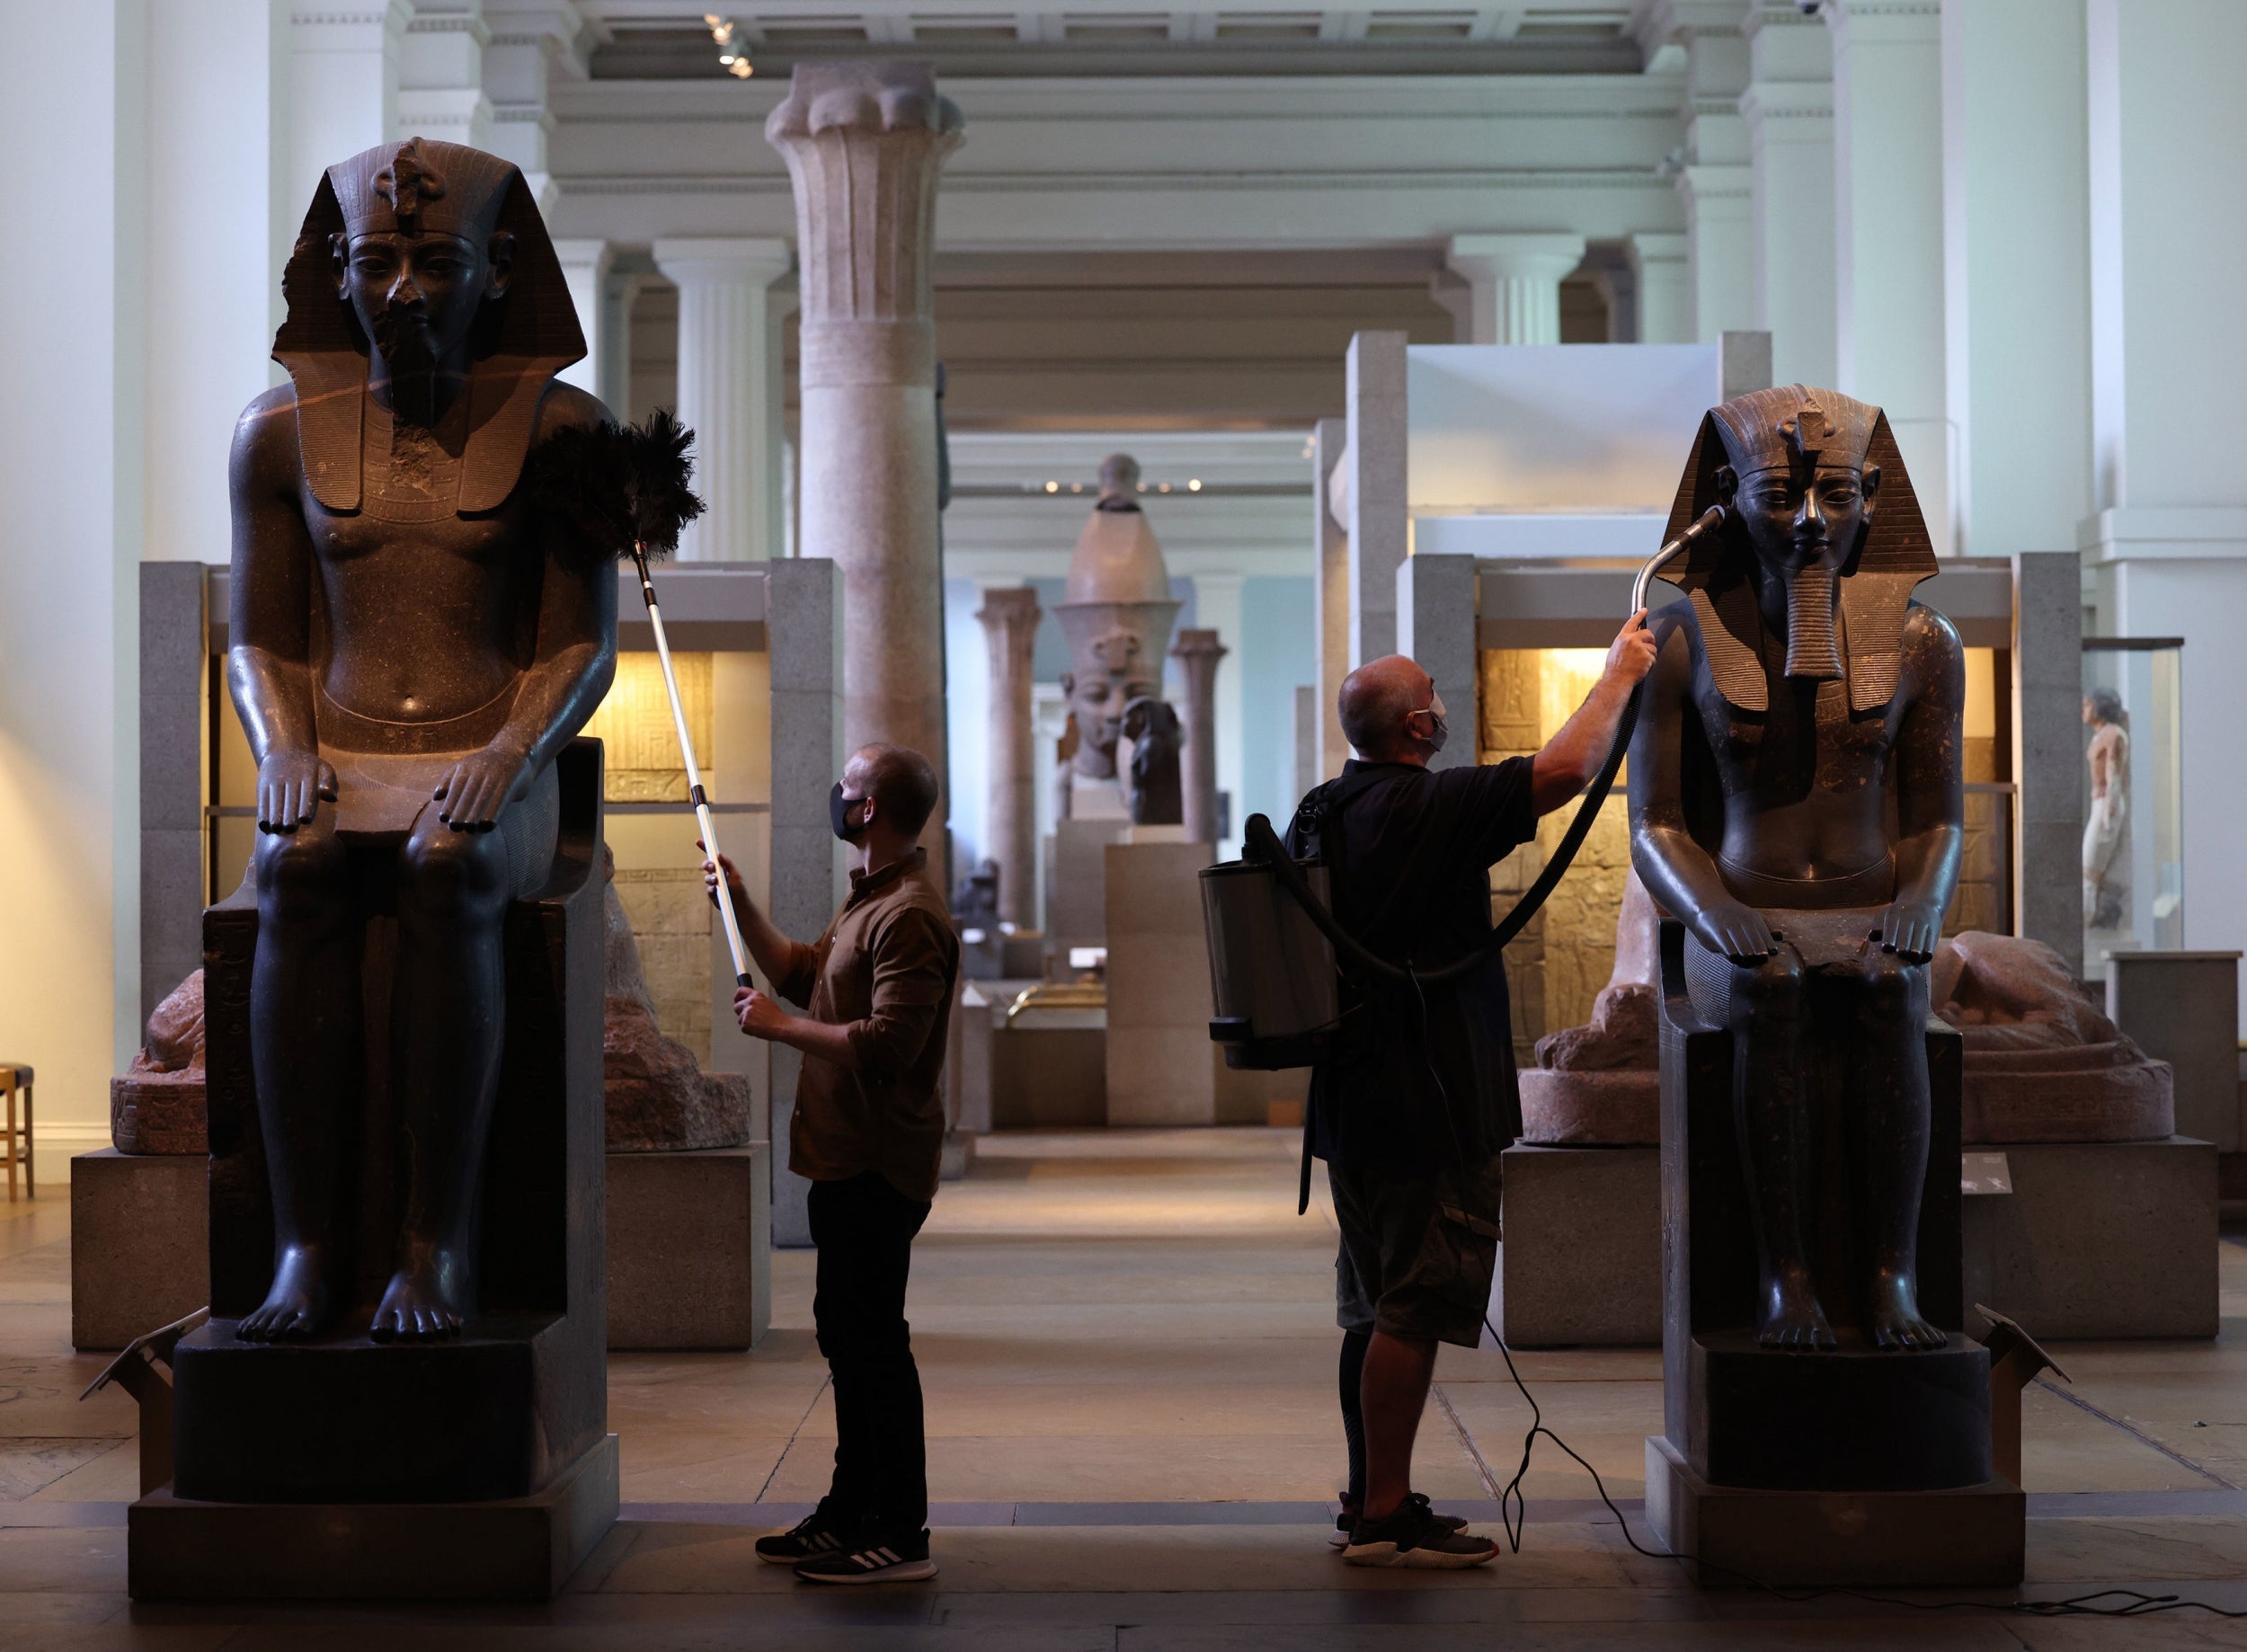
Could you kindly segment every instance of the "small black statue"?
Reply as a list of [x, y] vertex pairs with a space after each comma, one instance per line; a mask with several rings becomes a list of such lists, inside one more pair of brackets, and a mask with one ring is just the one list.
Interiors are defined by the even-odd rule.
[[1873, 1346], [1910, 1351], [1945, 1345], [1918, 1306], [1916, 1242], [1930, 1141], [1929, 964], [1958, 882], [1963, 837], [1961, 644], [1949, 622], [1911, 595], [1937, 565], [1900, 456], [1881, 410], [1830, 391], [1794, 386], [1748, 394], [1712, 410], [1703, 422], [1673, 518], [1673, 530], [1720, 503], [1728, 518], [1673, 579], [1689, 593], [1653, 618], [1660, 646], [1629, 763], [1635, 866], [1651, 894], [1687, 928], [1684, 965], [1695, 1015], [1734, 1035], [1733, 1098], [1761, 1267], [1754, 1326], [1763, 1346], [1804, 1350], [1836, 1346], [1811, 1262], [1820, 1177], [1817, 1037], [1847, 1040], [1846, 1140], [1864, 1333]]
[[229, 684], [258, 766], [254, 876], [260, 915], [250, 1013], [253, 1062], [275, 1225], [275, 1273], [266, 1301], [236, 1327], [249, 1341], [318, 1336], [346, 1301], [352, 1152], [366, 1055], [360, 1018], [363, 917], [373, 907], [395, 911], [398, 925], [390, 1075], [403, 1127], [405, 1179], [394, 1269], [370, 1328], [377, 1339], [450, 1337], [475, 1315], [483, 1163], [504, 1034], [502, 921], [509, 903], [546, 878], [559, 821], [553, 759], [599, 705], [614, 675], [617, 576], [606, 558], [566, 555], [520, 481], [531, 449], [560, 431], [595, 429], [608, 416], [598, 400], [554, 378], [585, 350], [562, 273], [527, 184], [511, 163], [457, 145], [419, 139], [376, 147], [328, 169], [283, 276], [288, 314], [273, 351], [292, 381], [255, 399], [238, 423], [232, 457], [234, 535]]
[[1128, 702], [1122, 724], [1122, 733], [1132, 742], [1129, 784], [1129, 810], [1133, 824], [1181, 824], [1183, 818], [1180, 760], [1183, 734], [1177, 711], [1165, 701], [1144, 695]]

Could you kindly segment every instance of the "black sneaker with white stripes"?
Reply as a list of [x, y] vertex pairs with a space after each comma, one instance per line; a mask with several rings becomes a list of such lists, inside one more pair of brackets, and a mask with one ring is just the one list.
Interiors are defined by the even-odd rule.
[[797, 1577], [818, 1583], [849, 1584], [919, 1580], [933, 1577], [938, 1569], [929, 1554], [928, 1532], [924, 1529], [914, 1534], [877, 1541], [862, 1536], [857, 1547], [842, 1549], [809, 1559], [795, 1567]]
[[773, 1564], [792, 1566], [845, 1548], [852, 1534], [824, 1501], [791, 1530], [758, 1538], [755, 1547], [759, 1559]]

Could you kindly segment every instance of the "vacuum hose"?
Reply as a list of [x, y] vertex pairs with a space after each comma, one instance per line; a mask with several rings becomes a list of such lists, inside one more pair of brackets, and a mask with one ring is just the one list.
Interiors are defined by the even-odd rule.
[[[1423, 988], [1458, 980], [1478, 966], [1488, 954], [1506, 945], [1538, 911], [1569, 867], [1603, 804], [1632, 739], [1644, 692], [1642, 683], [1632, 689], [1610, 750], [1568, 830], [1542, 872], [1503, 919], [1461, 958], [1427, 970], [1399, 965], [1379, 957], [1345, 930], [1314, 893], [1264, 814], [1250, 815], [1243, 834], [1248, 852], [1271, 864], [1278, 880], [1335, 947], [1338, 956], [1372, 979]], [[1643, 565], [1634, 580], [1629, 613], [1635, 614], [1646, 607], [1648, 589], [1663, 567], [1726, 520], [1725, 508], [1713, 505], [1676, 537], [1666, 543]]]

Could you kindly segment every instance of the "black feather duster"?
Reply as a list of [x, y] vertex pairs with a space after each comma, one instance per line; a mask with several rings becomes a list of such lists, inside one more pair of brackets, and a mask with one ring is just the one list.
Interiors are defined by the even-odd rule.
[[674, 551], [682, 528], [703, 512], [704, 503], [691, 490], [693, 435], [668, 410], [658, 410], [638, 425], [608, 423], [560, 429], [533, 449], [526, 460], [521, 485], [525, 500], [542, 523], [556, 558], [577, 571], [631, 555], [636, 542], [652, 559]]

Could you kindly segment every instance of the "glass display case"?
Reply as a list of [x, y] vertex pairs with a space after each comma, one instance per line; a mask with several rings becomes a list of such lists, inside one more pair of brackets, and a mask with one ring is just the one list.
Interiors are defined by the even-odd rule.
[[2173, 638], [2086, 638], [2083, 643], [2084, 827], [2082, 847], [2085, 974], [2093, 982], [2105, 979], [2107, 954], [2127, 949], [2176, 949], [2183, 945], [2181, 820], [2181, 640]]

